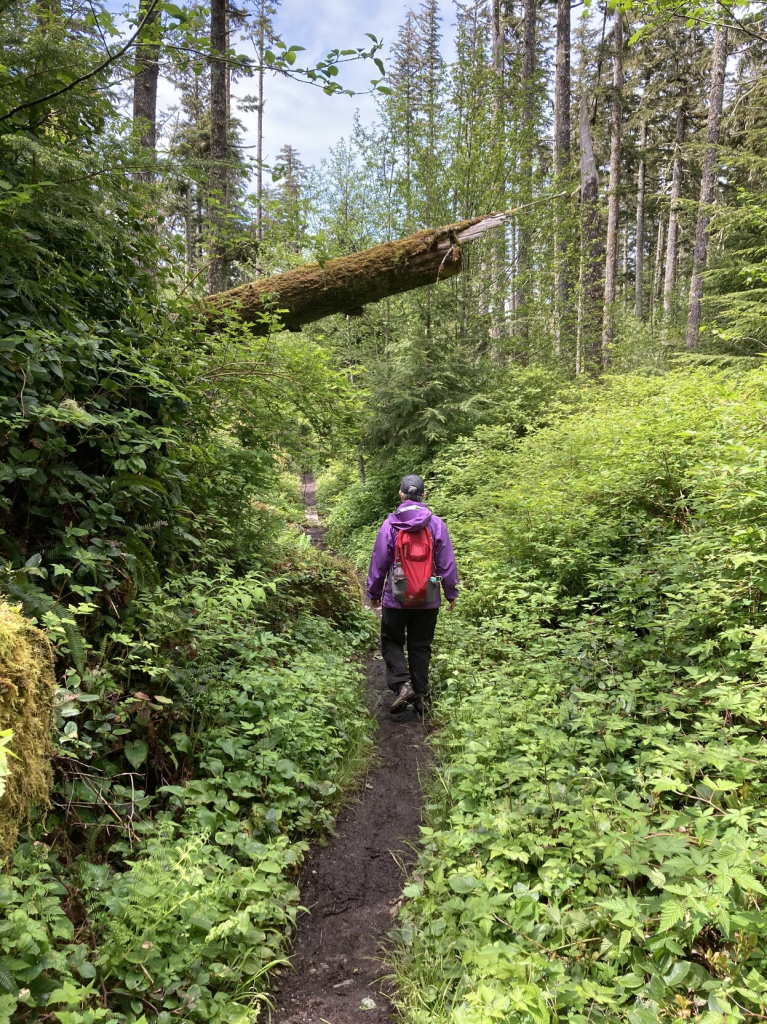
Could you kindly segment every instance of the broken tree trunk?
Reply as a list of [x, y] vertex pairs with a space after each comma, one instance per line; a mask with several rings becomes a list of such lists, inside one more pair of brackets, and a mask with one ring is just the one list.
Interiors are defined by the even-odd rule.
[[387, 242], [361, 252], [330, 260], [323, 265], [312, 264], [269, 278], [242, 285], [230, 290], [211, 295], [205, 300], [210, 321], [213, 325], [218, 314], [229, 311], [237, 313], [242, 320], [251, 324], [255, 333], [268, 333], [269, 323], [264, 321], [264, 313], [280, 311], [281, 322], [288, 330], [297, 331], [303, 326], [333, 314], [361, 315], [364, 305], [458, 275], [462, 267], [461, 246], [477, 239], [489, 230], [504, 223], [512, 211], [487, 215], [435, 229], [427, 229], [397, 241]]

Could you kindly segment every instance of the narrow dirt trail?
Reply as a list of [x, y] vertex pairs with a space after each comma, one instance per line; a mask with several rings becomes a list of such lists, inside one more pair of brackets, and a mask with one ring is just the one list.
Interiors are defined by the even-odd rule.
[[[293, 971], [282, 972], [272, 1024], [381, 1024], [394, 1020], [384, 981], [386, 934], [391, 928], [404, 881], [403, 867], [413, 860], [411, 845], [417, 840], [421, 813], [420, 774], [427, 769], [426, 728], [412, 710], [394, 718], [389, 715], [383, 661], [372, 655], [367, 664], [368, 705], [378, 721], [377, 743], [370, 769], [348, 807], [340, 815], [335, 834], [325, 847], [316, 847], [308, 859], [301, 881], [302, 904], [308, 911], [300, 916], [292, 957]], [[325, 531], [314, 516], [314, 482], [309, 473], [302, 476], [302, 493], [307, 511], [307, 530], [315, 544], [322, 545]]]

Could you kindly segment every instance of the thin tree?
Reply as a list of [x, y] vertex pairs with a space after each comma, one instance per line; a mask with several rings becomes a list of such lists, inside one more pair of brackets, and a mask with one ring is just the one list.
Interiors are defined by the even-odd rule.
[[[499, 195], [505, 198], [507, 190], [507, 172], [506, 149], [504, 136], [506, 120], [505, 101], [506, 97], [505, 80], [506, 50], [505, 27], [502, 12], [502, 0], [491, 0], [491, 64], [494, 76], [492, 96], [492, 108], [494, 135], [498, 143], [495, 149], [496, 154], [504, 154], [493, 174]], [[492, 244], [491, 270], [492, 278], [490, 293], [492, 297], [492, 311], [491, 336], [497, 340], [504, 336], [506, 317], [506, 299], [505, 278], [507, 262], [506, 232], [498, 232]]]
[[[554, 98], [554, 127], [553, 156], [555, 173], [560, 180], [567, 172], [570, 160], [571, 132], [571, 17], [570, 0], [557, 0], [556, 41]], [[557, 354], [562, 354], [562, 337], [569, 319], [570, 287], [567, 260], [567, 240], [564, 219], [566, 204], [558, 199], [555, 214], [556, 250], [555, 283], [556, 321], [555, 326]]]
[[415, 225], [414, 212], [414, 202], [415, 128], [419, 110], [423, 100], [421, 82], [416, 70], [419, 62], [418, 51], [418, 28], [414, 11], [408, 11], [404, 22], [399, 29], [397, 40], [392, 49], [392, 65], [390, 73], [392, 96], [388, 106], [390, 119], [396, 127], [402, 153], [402, 175], [398, 183], [403, 197], [404, 215], [404, 229], [412, 230]]
[[211, 292], [223, 291], [227, 283], [227, 263], [223, 236], [226, 217], [227, 193], [228, 127], [227, 93], [228, 65], [226, 57], [227, 45], [227, 0], [211, 0], [210, 13], [210, 44], [213, 55], [210, 68], [210, 156], [209, 187], [210, 215], [213, 230], [208, 277], [208, 287]]
[[[419, 70], [423, 85], [422, 115], [426, 126], [425, 144], [421, 160], [421, 179], [425, 201], [424, 216], [426, 226], [430, 226], [435, 216], [437, 203], [437, 170], [438, 166], [437, 137], [440, 114], [441, 75], [443, 63], [439, 47], [441, 36], [439, 7], [438, 0], [423, 0], [415, 19], [419, 49]], [[426, 290], [426, 336], [431, 339], [432, 325], [432, 290], [430, 284]]]
[[661, 301], [661, 283], [663, 279], [664, 232], [665, 228], [664, 215], [661, 211], [658, 222], [657, 237], [655, 251], [652, 288], [651, 299], [651, 305], [653, 310], [659, 306]]
[[[531, 201], [533, 193], [532, 186], [537, 125], [536, 82], [537, 67], [536, 34], [537, 0], [524, 0], [523, 14], [522, 64], [521, 71], [522, 107], [520, 177], [520, 193], [523, 203]], [[517, 247], [518, 287], [517, 307], [520, 312], [519, 331], [523, 346], [521, 355], [525, 360], [528, 356], [527, 345], [529, 338], [529, 322], [531, 310], [533, 257], [532, 250], [532, 227], [530, 214], [526, 212], [519, 217], [518, 243]]]
[[716, 159], [719, 140], [726, 72], [728, 33], [727, 24], [721, 23], [717, 30], [714, 46], [706, 137], [706, 148], [704, 157], [693, 259], [693, 268], [690, 289], [686, 337], [686, 344], [689, 349], [697, 349], [702, 317], [702, 301], [704, 290], [704, 275], [707, 263], [710, 216], [716, 189]]
[[636, 232], [635, 243], [635, 314], [638, 320], [642, 320], [644, 313], [643, 303], [644, 295], [644, 247], [646, 172], [647, 123], [643, 120], [640, 132], [640, 157], [637, 176]]
[[257, 238], [262, 241], [263, 235], [263, 124], [265, 97], [264, 88], [265, 66], [265, 55], [268, 43], [272, 42], [275, 37], [272, 19], [281, 0], [257, 0], [255, 28], [255, 43], [257, 59], [257, 98], [256, 102], [257, 118], [256, 162], [257, 210]]
[[679, 241], [679, 210], [682, 188], [683, 171], [682, 158], [682, 147], [685, 138], [686, 124], [686, 107], [685, 102], [686, 90], [683, 90], [681, 99], [676, 111], [675, 142], [670, 199], [670, 205], [663, 298], [663, 310], [666, 317], [671, 315], [677, 274]]
[[600, 334], [601, 306], [603, 295], [602, 265], [604, 256], [599, 209], [599, 182], [590, 129], [587, 97], [584, 88], [581, 92], [579, 113], [580, 141], [581, 260], [578, 335], [580, 339], [576, 371], [584, 370], [595, 375], [602, 369], [602, 351]]
[[160, 43], [157, 34], [160, 13], [159, 6], [148, 0], [140, 0], [139, 13], [139, 20], [147, 19], [144, 32], [136, 48], [135, 57], [136, 69], [133, 82], [133, 121], [143, 131], [138, 140], [140, 147], [144, 150], [149, 166], [135, 172], [133, 176], [136, 180], [150, 182], [154, 180], [154, 172], [152, 168], [156, 154], [157, 128], [157, 102], [159, 71]]
[[608, 223], [607, 227], [602, 353], [605, 364], [609, 362], [609, 350], [614, 338], [614, 305], [616, 293], [618, 254], [618, 229], [620, 196], [622, 104], [623, 70], [623, 37], [622, 14], [617, 6], [614, 15], [613, 38], [613, 80], [608, 209]]

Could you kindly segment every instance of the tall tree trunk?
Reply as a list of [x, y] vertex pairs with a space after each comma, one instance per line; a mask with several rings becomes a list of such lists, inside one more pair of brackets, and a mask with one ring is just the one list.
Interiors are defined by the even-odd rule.
[[622, 63], [623, 37], [621, 9], [615, 8], [613, 38], [614, 43], [613, 72], [612, 119], [611, 132], [608, 213], [608, 223], [607, 228], [602, 353], [605, 366], [609, 363], [611, 345], [614, 339], [614, 305], [616, 293], [618, 248], [618, 236], [621, 141], [623, 68]]
[[195, 250], [195, 226], [193, 202], [193, 195], [191, 182], [187, 181], [185, 188], [185, 256], [187, 273], [191, 274], [193, 270]]
[[[505, 232], [499, 232], [497, 237], [493, 239], [491, 257], [491, 275], [492, 313], [490, 335], [497, 342], [503, 339], [506, 332], [506, 289], [507, 255], [506, 236]], [[505, 96], [504, 65], [505, 61], [504, 30], [501, 7], [501, 0], [492, 0], [491, 15], [491, 57], [495, 80], [494, 85], [493, 108], [497, 133], [502, 139], [505, 125]], [[507, 190], [506, 169], [504, 164], [496, 186], [505, 198]]]
[[263, 30], [259, 40], [260, 47], [258, 79], [257, 142], [257, 236], [260, 242], [263, 238], [263, 123], [264, 101], [264, 70], [263, 66], [265, 46], [264, 46]]
[[[571, 117], [570, 112], [571, 70], [571, 17], [570, 0], [557, 0], [554, 113], [554, 172], [560, 180], [568, 169], [570, 158]], [[567, 201], [561, 198], [556, 200], [555, 221], [556, 242], [555, 269], [555, 341], [557, 354], [562, 357], [563, 337], [569, 335], [570, 319], [570, 282], [569, 277], [567, 231], [564, 221], [568, 206]]]
[[227, 93], [228, 66], [225, 56], [227, 46], [227, 0], [211, 0], [210, 17], [210, 40], [212, 52], [221, 56], [212, 58], [210, 72], [210, 136], [209, 213], [212, 229], [212, 234], [208, 283], [209, 292], [218, 292], [225, 289], [227, 281], [227, 264], [223, 234], [226, 217], [227, 195], [228, 128]]
[[603, 289], [602, 267], [604, 254], [599, 209], [599, 185], [597, 167], [593, 151], [586, 94], [582, 90], [580, 100], [580, 160], [581, 182], [580, 196], [581, 202], [581, 294], [579, 304], [579, 317], [578, 334], [580, 338], [579, 368], [595, 375], [602, 370], [602, 348], [600, 330]]
[[635, 314], [638, 320], [642, 320], [644, 315], [643, 303], [644, 295], [644, 281], [643, 277], [644, 263], [645, 194], [646, 186], [646, 168], [647, 124], [643, 122], [641, 127], [640, 138], [640, 159], [638, 168], [637, 187], [635, 256]]
[[259, 243], [263, 238], [263, 94], [263, 70], [266, 48], [266, 0], [259, 0], [258, 9], [258, 34], [256, 38], [256, 51], [258, 62], [258, 106], [256, 130], [256, 197], [258, 205], [256, 215], [256, 231]]
[[[133, 84], [133, 122], [139, 124], [144, 130], [138, 142], [153, 165], [156, 152], [157, 126], [157, 99], [159, 72], [160, 43], [155, 38], [159, 22], [160, 10], [158, 5], [150, 11], [151, 0], [140, 0], [138, 16], [140, 21], [148, 15], [142, 38], [136, 48], [135, 56], [137, 67]], [[154, 173], [151, 166], [134, 173], [134, 180], [149, 182], [154, 181]]]
[[663, 278], [664, 227], [665, 229], [665, 223], [662, 211], [659, 219], [656, 245], [651, 299], [653, 308], [657, 307], [660, 303], [660, 298], [661, 282]]
[[681, 147], [684, 142], [686, 126], [686, 112], [684, 98], [677, 108], [676, 117], [675, 143], [670, 200], [670, 206], [663, 299], [664, 316], [669, 317], [672, 311], [678, 264], [679, 226], [679, 209], [682, 187], [682, 158]]
[[502, 76], [503, 70], [502, 20], [501, 15], [501, 0], [492, 0], [491, 15], [491, 56], [493, 69], [497, 76]]
[[[522, 70], [522, 155], [520, 163], [522, 203], [532, 200], [532, 180], [534, 160], [536, 117], [536, 0], [524, 0]], [[517, 258], [518, 276], [518, 292], [517, 307], [520, 312], [519, 331], [523, 346], [521, 354], [524, 361], [529, 357], [528, 348], [532, 274], [532, 231], [529, 211], [523, 211], [520, 217]]]
[[703, 278], [707, 263], [711, 203], [714, 199], [716, 187], [716, 162], [722, 112], [727, 59], [728, 27], [721, 23], [717, 30], [714, 47], [706, 138], [706, 148], [703, 166], [693, 260], [693, 269], [690, 288], [686, 340], [688, 349], [697, 349], [702, 316], [702, 301], [704, 290]]
[[628, 227], [624, 227], [622, 234], [622, 260], [621, 271], [620, 290], [622, 306], [625, 311], [627, 304], [628, 261], [629, 237]]

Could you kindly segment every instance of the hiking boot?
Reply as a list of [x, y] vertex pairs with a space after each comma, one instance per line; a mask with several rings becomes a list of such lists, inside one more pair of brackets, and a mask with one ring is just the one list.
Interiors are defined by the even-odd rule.
[[412, 703], [413, 708], [419, 715], [424, 716], [430, 713], [432, 705], [430, 694], [416, 694], [414, 701]]
[[401, 685], [397, 694], [389, 709], [391, 714], [396, 714], [402, 711], [416, 699], [416, 695], [410, 682], [406, 682]]

